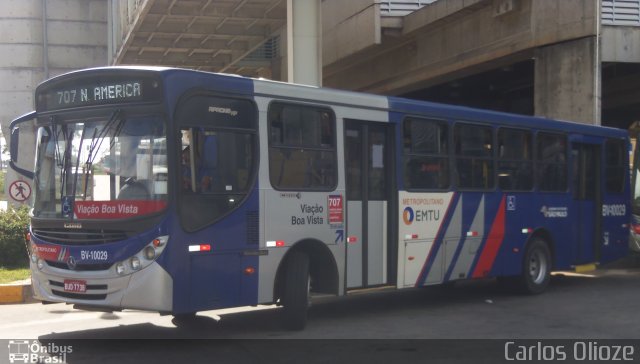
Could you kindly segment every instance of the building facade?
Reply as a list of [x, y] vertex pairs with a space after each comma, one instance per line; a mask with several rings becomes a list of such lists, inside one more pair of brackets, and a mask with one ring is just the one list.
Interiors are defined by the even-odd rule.
[[[9, 132], [8, 127], [11, 120], [34, 109], [33, 95], [37, 84], [49, 78], [76, 69], [106, 65], [108, 61], [107, 56], [107, 0], [6, 0], [0, 2], [0, 76], [0, 119], [2, 123], [2, 134], [8, 139]], [[26, 180], [30, 185], [31, 181], [15, 174], [12, 170], [8, 169], [5, 181], [5, 193], [13, 204], [30, 202], [19, 197], [17, 201], [11, 198], [10, 187], [15, 180]], [[20, 156], [26, 160], [34, 160], [34, 142], [21, 142]], [[36, 139], [32, 131], [27, 137]]]

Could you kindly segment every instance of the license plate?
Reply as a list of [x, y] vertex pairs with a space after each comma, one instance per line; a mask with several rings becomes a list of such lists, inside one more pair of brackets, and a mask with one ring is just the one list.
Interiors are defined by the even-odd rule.
[[67, 292], [82, 293], [86, 292], [86, 281], [84, 280], [64, 280], [64, 291]]

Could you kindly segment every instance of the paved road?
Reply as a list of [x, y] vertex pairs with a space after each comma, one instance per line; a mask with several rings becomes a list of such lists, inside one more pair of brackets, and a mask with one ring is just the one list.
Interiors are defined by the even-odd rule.
[[[78, 311], [64, 304], [42, 305], [38, 304], [6, 305], [0, 309], [0, 339], [37, 339], [41, 341], [68, 339], [128, 339], [107, 342], [121, 349], [101, 352], [116, 362], [131, 358], [131, 347], [153, 345], [152, 352], [160, 353], [158, 359], [167, 359], [164, 343], [176, 345], [174, 340], [156, 341], [165, 339], [332, 339], [328, 341], [298, 341], [296, 345], [317, 352], [315, 358], [324, 358], [323, 354], [344, 346], [362, 345], [363, 353], [376, 354], [373, 358], [382, 358], [381, 354], [416, 354], [434, 343], [402, 341], [408, 339], [562, 339], [568, 338], [599, 339], [640, 339], [640, 266], [628, 261], [591, 274], [570, 276], [554, 276], [549, 291], [539, 296], [518, 296], [501, 291], [494, 281], [462, 282], [453, 287], [391, 292], [374, 292], [337, 299], [327, 299], [311, 307], [309, 323], [304, 332], [283, 331], [278, 324], [279, 311], [270, 307], [240, 313], [230, 310], [205, 312], [190, 326], [176, 326], [171, 318], [153, 313], [131, 311], [108, 313]], [[179, 341], [193, 355], [214, 350], [220, 358], [221, 352], [238, 359], [234, 354], [239, 345], [250, 363], [261, 356], [247, 349], [246, 340], [208, 341]], [[290, 340], [279, 342], [273, 340], [248, 346], [254, 348], [261, 345], [284, 352], [291, 352]], [[76, 344], [87, 347], [85, 359], [95, 358], [91, 353], [103, 347], [104, 341]], [[396, 341], [355, 341], [347, 339], [403, 339]], [[129, 339], [152, 339], [143, 343]], [[143, 355], [145, 351], [141, 349], [133, 352]]]

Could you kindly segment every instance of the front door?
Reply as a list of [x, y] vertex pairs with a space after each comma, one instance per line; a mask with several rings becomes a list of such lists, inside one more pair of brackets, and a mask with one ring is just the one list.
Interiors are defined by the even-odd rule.
[[602, 218], [601, 147], [594, 144], [572, 143], [573, 194], [577, 221], [574, 234], [574, 265], [597, 262], [600, 256], [600, 245], [602, 233]]
[[345, 154], [347, 217], [347, 288], [356, 288], [380, 285], [388, 283], [388, 209], [391, 178], [391, 129], [387, 124], [349, 120], [345, 120]]

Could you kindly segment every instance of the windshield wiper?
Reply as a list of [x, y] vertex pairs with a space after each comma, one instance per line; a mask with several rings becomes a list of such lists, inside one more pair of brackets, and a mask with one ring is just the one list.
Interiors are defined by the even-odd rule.
[[115, 145], [115, 138], [119, 135], [124, 123], [124, 119], [120, 117], [121, 111], [120, 109], [116, 109], [112, 114], [109, 120], [99, 134], [97, 132], [97, 128], [95, 129], [90, 142], [87, 159], [85, 163], [86, 172], [84, 176], [84, 186], [83, 195], [86, 199], [88, 184], [88, 180], [91, 169], [97, 155], [96, 151], [99, 150], [105, 137], [107, 136], [114, 123], [116, 123], [115, 129], [110, 142], [110, 149]]
[[70, 168], [69, 161], [70, 159], [72, 139], [71, 136], [67, 136], [68, 129], [66, 124], [63, 124], [60, 131], [63, 135], [63, 141], [66, 142], [62, 156], [59, 151], [58, 142], [58, 128], [56, 127], [54, 132], [56, 145], [56, 149], [58, 156], [62, 161], [58, 165], [61, 169], [61, 182], [60, 192], [61, 200], [63, 199], [64, 195], [65, 188], [67, 183], [68, 173]]

